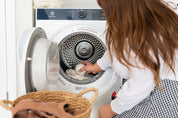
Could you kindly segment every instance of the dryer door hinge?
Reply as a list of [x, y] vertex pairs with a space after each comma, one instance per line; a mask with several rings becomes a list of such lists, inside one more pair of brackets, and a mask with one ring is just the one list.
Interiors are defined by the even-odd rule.
[[9, 98], [9, 94], [10, 93], [6, 92], [6, 100], [10, 99]]

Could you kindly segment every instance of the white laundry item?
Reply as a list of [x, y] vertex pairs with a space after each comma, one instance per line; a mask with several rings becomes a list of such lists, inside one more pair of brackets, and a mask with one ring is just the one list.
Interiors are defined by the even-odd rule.
[[61, 0], [33, 0], [33, 7], [36, 8], [59, 8], [63, 5], [63, 1]]
[[83, 75], [76, 73], [76, 71], [72, 69], [67, 69], [66, 72], [67, 75], [72, 78], [78, 80], [85, 80], [90, 78], [88, 77], [86, 77]]
[[75, 68], [76, 73], [80, 75], [85, 75], [86, 73], [86, 71], [85, 70], [81, 72], [79, 72], [80, 69], [86, 65], [79, 63], [81, 64], [77, 64]]

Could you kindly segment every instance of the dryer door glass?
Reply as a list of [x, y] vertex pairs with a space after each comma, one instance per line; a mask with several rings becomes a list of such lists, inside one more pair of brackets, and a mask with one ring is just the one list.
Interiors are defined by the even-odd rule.
[[54, 85], [57, 83], [59, 71], [59, 62], [58, 45], [55, 43], [54, 43], [51, 41], [44, 38], [41, 38], [37, 40], [34, 46], [32, 56], [32, 62], [31, 69], [32, 81], [36, 90], [48, 90], [50, 89], [50, 85]]
[[52, 84], [56, 84], [59, 77], [59, 66], [60, 68], [59, 61], [60, 63], [59, 56], [59, 49], [57, 44], [55, 43], [51, 43], [51, 44], [48, 51], [47, 64], [47, 78], [49, 85], [50, 83]]

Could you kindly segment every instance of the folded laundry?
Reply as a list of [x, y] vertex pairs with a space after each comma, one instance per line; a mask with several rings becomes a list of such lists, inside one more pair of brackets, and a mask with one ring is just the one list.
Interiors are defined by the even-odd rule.
[[69, 109], [70, 104], [64, 103], [66, 102], [61, 103], [51, 102], [44, 102], [32, 99], [26, 99], [22, 100], [18, 103], [15, 106], [12, 111], [12, 117], [15, 118], [74, 118], [74, 116], [82, 113], [83, 111], [79, 109], [72, 109], [74, 110]]

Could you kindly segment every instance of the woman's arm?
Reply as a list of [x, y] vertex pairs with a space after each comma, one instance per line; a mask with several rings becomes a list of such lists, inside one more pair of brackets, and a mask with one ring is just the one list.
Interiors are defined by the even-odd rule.
[[106, 51], [103, 56], [103, 57], [98, 60], [97, 63], [99, 67], [103, 70], [107, 70], [108, 68], [112, 67], [111, 59], [108, 51]]
[[115, 114], [116, 116], [116, 113], [112, 111], [111, 106], [112, 105], [108, 104], [104, 106], [103, 106], [99, 109], [99, 113], [97, 114], [99, 114], [99, 118], [112, 118]]
[[154, 88], [155, 86], [152, 72], [148, 69], [145, 68], [145, 69], [131, 67], [131, 72], [130, 79], [125, 82], [125, 83], [122, 87], [117, 94], [117, 98], [112, 101], [111, 102], [111, 106], [112, 110], [118, 114], [120, 114], [128, 110], [129, 110], [135, 106], [148, 96], [149, 96], [151, 92]]

